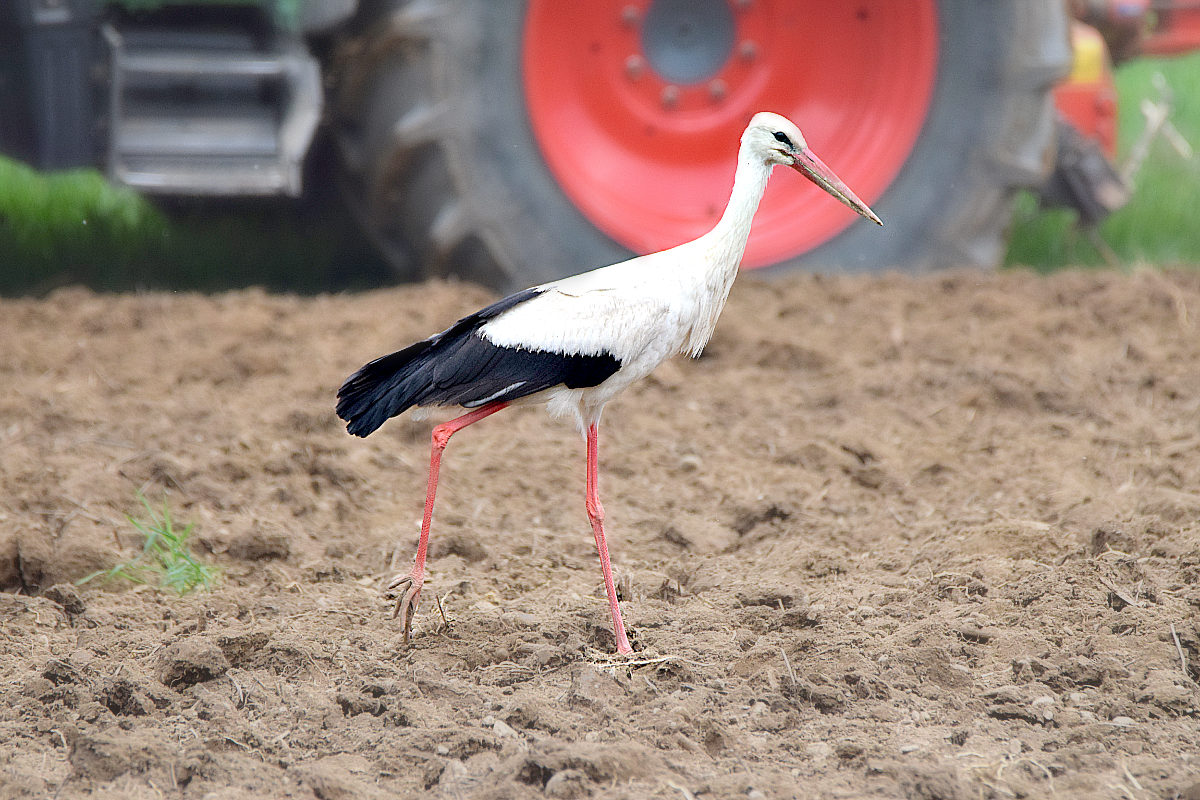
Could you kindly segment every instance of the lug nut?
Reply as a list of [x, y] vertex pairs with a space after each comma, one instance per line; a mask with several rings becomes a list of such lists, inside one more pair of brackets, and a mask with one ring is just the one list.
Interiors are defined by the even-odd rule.
[[753, 61], [758, 57], [759, 49], [757, 43], [751, 40], [745, 40], [739, 44], [738, 49], [739, 56], [746, 61]]
[[624, 66], [625, 73], [628, 79], [635, 81], [639, 79], [644, 73], [645, 69], [645, 59], [638, 55], [634, 54], [629, 56], [625, 59]]
[[722, 79], [714, 79], [708, 85], [708, 91], [711, 99], [715, 102], [719, 102], [727, 96], [728, 92], [727, 84]]
[[641, 13], [639, 7], [631, 4], [623, 7], [621, 14], [621, 20], [623, 24], [632, 27], [636, 25], [640, 21]]
[[661, 101], [664, 108], [671, 109], [678, 105], [680, 97], [680, 92], [679, 88], [673, 85], [669, 85], [663, 88], [661, 95]]

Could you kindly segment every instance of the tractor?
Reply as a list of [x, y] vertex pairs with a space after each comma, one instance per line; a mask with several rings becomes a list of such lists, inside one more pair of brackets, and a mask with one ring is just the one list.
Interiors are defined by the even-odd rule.
[[[774, 110], [798, 121], [815, 150], [886, 220], [884, 229], [852, 225], [853, 217], [802, 181], [772, 183], [747, 249], [744, 267], [772, 272], [801, 268], [846, 271], [996, 266], [1003, 256], [1015, 193], [1029, 188], [1048, 202], [1073, 204], [1087, 222], [1100, 219], [1127, 199], [1128, 189], [1114, 167], [1116, 100], [1111, 77], [1111, 60], [1200, 47], [1200, 4], [1179, 0], [491, 0], [14, 0], [0, 8], [0, 129], [0, 151], [46, 170], [96, 166], [113, 181], [155, 196], [299, 196], [313, 180], [333, 183], [378, 252], [404, 279], [454, 275], [508, 290], [676, 244], [711, 227], [728, 193], [738, 135], [753, 111]], [[318, 142], [328, 142], [331, 169], [309, 170]]]

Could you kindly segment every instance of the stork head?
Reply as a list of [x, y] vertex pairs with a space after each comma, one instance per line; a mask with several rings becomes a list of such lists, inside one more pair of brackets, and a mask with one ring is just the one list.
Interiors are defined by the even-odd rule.
[[781, 115], [769, 112], [758, 112], [751, 120], [742, 137], [743, 147], [748, 147], [755, 157], [760, 157], [765, 164], [771, 167], [778, 165], [790, 167], [798, 171], [855, 212], [881, 225], [882, 221], [841, 179], [810, 150], [799, 128], [792, 122]]

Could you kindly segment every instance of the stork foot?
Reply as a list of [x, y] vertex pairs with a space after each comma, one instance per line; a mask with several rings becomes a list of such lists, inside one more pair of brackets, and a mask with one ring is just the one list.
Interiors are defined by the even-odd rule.
[[384, 591], [387, 597], [396, 597], [396, 602], [391, 616], [394, 620], [398, 615], [403, 631], [403, 643], [408, 646], [410, 638], [412, 621], [418, 609], [423, 578], [419, 578], [410, 573], [395, 576], [387, 585]]

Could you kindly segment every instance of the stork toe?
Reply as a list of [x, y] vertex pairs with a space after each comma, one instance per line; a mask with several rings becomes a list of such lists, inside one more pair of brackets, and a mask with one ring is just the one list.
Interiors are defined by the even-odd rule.
[[418, 608], [423, 581], [415, 578], [410, 574], [396, 575], [385, 587], [385, 596], [396, 596], [396, 602], [391, 615], [393, 619], [399, 617], [403, 632], [403, 642], [407, 646], [410, 640], [412, 621]]

